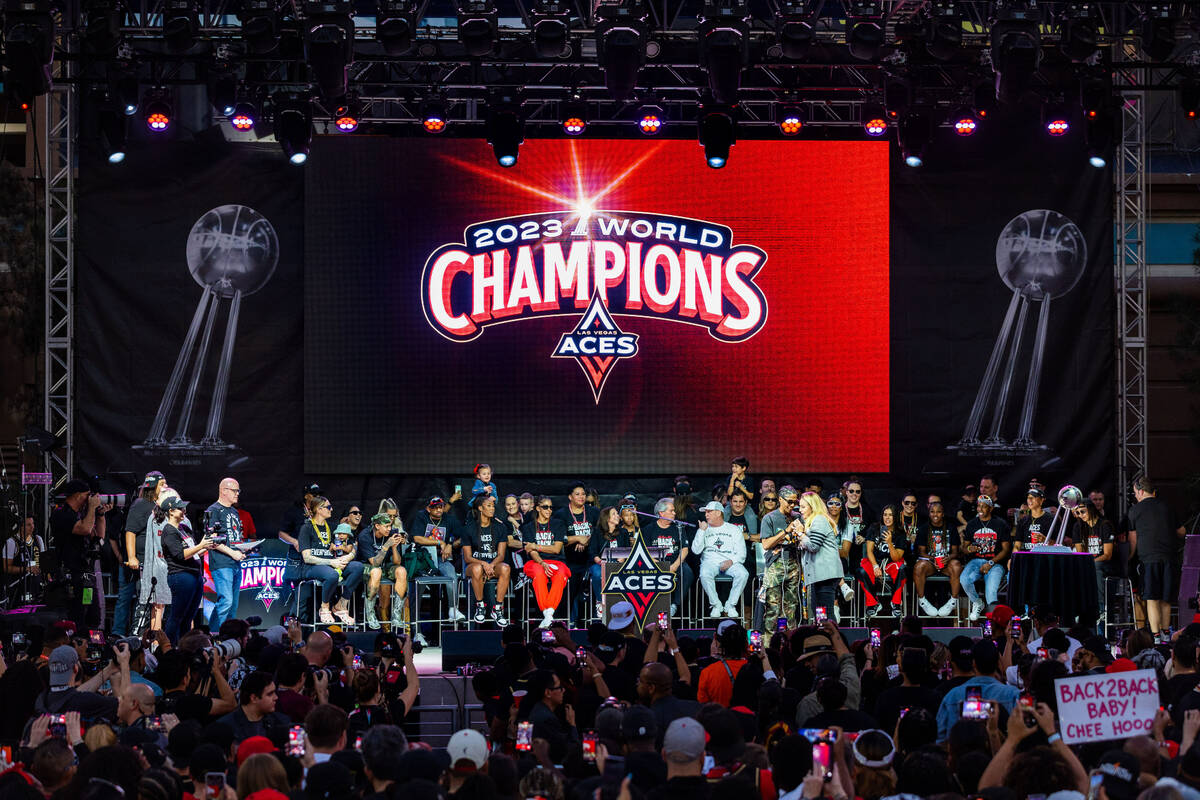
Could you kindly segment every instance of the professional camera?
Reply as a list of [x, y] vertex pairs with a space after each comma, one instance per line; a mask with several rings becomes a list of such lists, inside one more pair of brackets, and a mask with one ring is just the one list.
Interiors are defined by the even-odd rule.
[[[414, 639], [412, 642], [412, 650], [414, 655], [421, 653], [423, 650], [423, 646], [419, 641]], [[397, 635], [397, 640], [401, 653], [403, 649], [407, 635], [403, 634]]]
[[234, 659], [240, 656], [242, 651], [242, 645], [238, 640], [232, 639], [228, 639], [214, 644], [204, 649], [206, 653], [218, 653], [227, 661]]

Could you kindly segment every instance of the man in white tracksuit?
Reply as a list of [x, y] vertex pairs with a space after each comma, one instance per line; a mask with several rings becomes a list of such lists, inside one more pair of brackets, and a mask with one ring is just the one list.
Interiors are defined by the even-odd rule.
[[[741, 528], [724, 521], [724, 507], [714, 500], [705, 506], [706, 523], [702, 523], [692, 543], [692, 551], [701, 555], [700, 582], [711, 605], [710, 617], [737, 617], [736, 605], [748, 580], [748, 573], [743, 563], [746, 556], [746, 546]], [[718, 573], [725, 573], [733, 580], [727, 601], [723, 608], [717, 594], [715, 580]]]

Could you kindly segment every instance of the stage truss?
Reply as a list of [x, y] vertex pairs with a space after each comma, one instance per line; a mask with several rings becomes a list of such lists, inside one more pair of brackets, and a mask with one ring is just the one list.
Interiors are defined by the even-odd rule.
[[[640, 102], [657, 103], [672, 121], [694, 121], [707, 77], [698, 57], [698, 19], [702, 0], [647, 1], [651, 45], [635, 101], [617, 102], [609, 98], [597, 60], [593, 4], [573, 0], [569, 55], [549, 62], [531, 57], [529, 4], [515, 0], [501, 5], [496, 55], [467, 59], [457, 39], [453, 4], [445, 0], [416, 2], [422, 23], [411, 55], [387, 57], [375, 39], [374, 19], [355, 18], [355, 58], [348, 77], [366, 124], [420, 124], [419, 102], [437, 95], [451, 101], [450, 123], [462, 122], [469, 135], [477, 135], [487, 101], [501, 95], [520, 98], [530, 129], [558, 126], [558, 105], [568, 91], [586, 98], [594, 115], [589, 124], [626, 125]], [[1137, 32], [1149, 3], [1096, 2], [1100, 52], [1085, 64], [1049, 64], [1048, 72], [1108, 74], [1120, 99], [1120, 134], [1114, 168], [1116, 242], [1114, 272], [1117, 300], [1117, 494], [1123, 507], [1126, 486], [1147, 467], [1146, 386], [1146, 123], [1148, 91], [1174, 88], [1200, 58], [1193, 52], [1173, 64], [1140, 62]], [[987, 37], [991, 2], [958, 2], [964, 20], [962, 57], [948, 62], [909, 58], [902, 49], [893, 49], [878, 63], [855, 62], [844, 55], [846, 18], [818, 19], [812, 58], [799, 63], [783, 60], [775, 43], [774, 20], [783, 7], [777, 0], [750, 2], [750, 63], [742, 74], [739, 127], [775, 127], [774, 110], [782, 100], [805, 104], [812, 124], [834, 127], [861, 125], [864, 105], [882, 100], [885, 82], [900, 78], [919, 88], [922, 102], [946, 106], [966, 103], [972, 88], [992, 77]], [[37, 133], [44, 161], [45, 267], [44, 426], [65, 444], [47, 456], [54, 491], [71, 477], [74, 464], [74, 186], [80, 93], [110, 84], [111, 63], [83, 55], [81, 6], [70, 2], [58, 21], [54, 88], [40, 103], [43, 119]], [[165, 0], [137, 0], [120, 4], [125, 13], [123, 33], [134, 59], [121, 68], [134, 69], [141, 83], [167, 87], [208, 82], [215, 73], [235, 71], [240, 83], [264, 98], [275, 92], [308, 92], [312, 85], [298, 56], [252, 56], [245, 54], [234, 1], [202, 2], [198, 51], [183, 55], [167, 52], [160, 32]], [[929, 6], [928, 0], [884, 0], [881, 4], [889, 42], [899, 26]], [[335, 110], [317, 99], [315, 111], [317, 129]], [[1068, 3], [1042, 3], [1053, 15]], [[1040, 88], [1055, 92], [1053, 81]]]

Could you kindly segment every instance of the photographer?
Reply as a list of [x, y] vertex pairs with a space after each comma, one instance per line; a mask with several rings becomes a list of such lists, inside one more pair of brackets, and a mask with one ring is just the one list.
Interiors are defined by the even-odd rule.
[[233, 506], [240, 498], [240, 485], [235, 479], [226, 477], [220, 481], [218, 499], [205, 511], [204, 524], [206, 536], [220, 542], [209, 555], [209, 564], [217, 599], [209, 621], [210, 630], [217, 630], [228, 620], [237, 616], [240, 587], [240, 563], [246, 555], [235, 546], [244, 541], [243, 525], [238, 511]]
[[[181, 720], [194, 720], [204, 725], [214, 716], [226, 714], [237, 708], [237, 698], [226, 679], [224, 660], [220, 653], [203, 652], [194, 654], [173, 648], [159, 657], [154, 677], [165, 691], [162, 700], [156, 704], [162, 714], [173, 713]], [[210, 683], [214, 684], [218, 694], [216, 698], [190, 691], [194, 678], [198, 689], [207, 689]]]
[[[78, 711], [85, 721], [100, 720], [110, 721], [116, 718], [119, 695], [129, 683], [129, 662], [131, 654], [127, 644], [119, 643], [115, 649], [115, 659], [85, 682], [81, 681], [81, 666], [77, 651], [69, 645], [62, 645], [54, 649], [49, 658], [49, 689], [38, 696], [34, 707], [36, 713], [59, 714]], [[114, 696], [97, 695], [98, 688], [107, 681], [111, 681]]]
[[[59, 577], [69, 586], [67, 616], [81, 628], [89, 627], [89, 616], [94, 623], [98, 618], [98, 607], [95, 603], [95, 589], [91, 586], [92, 578], [91, 562], [95, 560], [88, 556], [89, 546], [104, 538], [106, 527], [104, 515], [111, 509], [110, 505], [101, 503], [101, 497], [90, 491], [87, 482], [72, 479], [63, 486], [64, 500], [51, 511], [50, 528], [53, 545], [58, 548], [62, 573]], [[85, 605], [96, 610], [85, 612]]]

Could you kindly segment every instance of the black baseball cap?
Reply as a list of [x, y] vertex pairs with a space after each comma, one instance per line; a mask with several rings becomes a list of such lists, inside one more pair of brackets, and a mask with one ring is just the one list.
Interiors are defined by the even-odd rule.
[[312, 483], [307, 485], [303, 489], [303, 493], [306, 494], [316, 495], [320, 495], [322, 491], [320, 486], [316, 483]]

